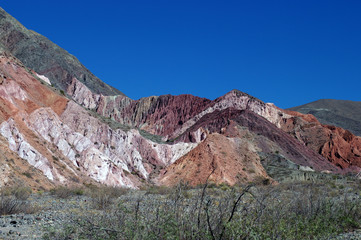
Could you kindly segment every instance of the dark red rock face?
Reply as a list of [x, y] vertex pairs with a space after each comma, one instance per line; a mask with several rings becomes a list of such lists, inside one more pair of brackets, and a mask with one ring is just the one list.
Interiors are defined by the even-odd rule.
[[280, 129], [262, 117], [248, 110], [243, 110], [227, 109], [222, 111], [218, 111], [208, 114], [203, 117], [193, 126], [184, 133], [178, 140], [179, 141], [191, 142], [194, 137], [192, 135], [197, 129], [201, 128], [205, 129], [210, 133], [218, 133], [223, 134], [228, 137], [237, 137], [236, 132], [232, 132], [232, 128], [227, 127], [235, 123], [236, 125], [248, 128], [248, 130], [254, 133], [265, 137], [279, 146], [291, 161], [297, 164], [305, 166], [312, 166], [314, 169], [319, 171], [326, 170], [337, 172], [337, 168], [323, 157], [301, 143], [289, 134]]
[[[261, 117], [269, 126], [270, 123], [272, 127], [265, 128], [265, 123], [254, 119], [244, 122], [244, 119], [236, 116], [240, 112], [209, 110], [219, 103], [227, 109], [231, 106], [230, 101], [246, 101], [239, 98], [247, 98], [245, 108], [254, 108], [254, 106], [263, 108], [272, 107], [253, 97], [238, 91], [232, 91], [235, 97], [228, 98], [229, 94], [216, 99], [214, 101], [189, 95], [183, 95], [175, 96], [167, 95], [156, 97], [143, 98], [137, 101], [130, 101], [121, 96], [110, 102], [103, 101], [98, 108], [99, 113], [108, 117], [112, 117], [118, 121], [130, 125], [141, 128], [153, 134], [175, 138], [177, 141], [194, 142], [198, 139], [195, 134], [196, 130], [201, 127], [206, 127], [211, 132], [222, 132], [220, 128], [229, 125], [231, 120], [235, 121], [242, 126], [245, 124], [250, 130], [266, 136], [272, 141], [277, 141], [294, 158], [299, 155], [305, 160], [309, 158], [313, 159], [321, 155], [335, 165], [342, 169], [354, 166], [361, 167], [361, 159], [360, 155], [361, 149], [360, 138], [355, 136], [350, 133], [343, 133], [341, 129], [322, 126], [313, 115], [283, 110], [273, 107], [287, 114], [287, 117], [280, 116], [280, 128], [288, 134], [284, 134], [278, 136], [272, 133], [280, 131], [277, 127], [266, 120]], [[190, 120], [197, 124], [186, 126], [190, 127], [186, 133], [179, 136], [174, 132], [181, 129], [186, 130], [183, 125]], [[294, 144], [296, 138], [300, 144], [306, 146], [308, 150], [307, 154], [297, 154], [300, 150], [299, 146]], [[195, 116], [205, 111], [212, 112], [203, 116], [200, 120], [196, 120]], [[204, 140], [205, 136], [201, 136], [199, 140]], [[305, 152], [304, 148], [301, 152]]]
[[149, 109], [148, 114], [144, 120], [144, 121], [151, 125], [159, 125], [163, 127], [155, 129], [155, 134], [165, 136], [170, 134], [183, 125], [183, 123], [187, 121], [206, 108], [211, 101], [207, 99], [203, 98], [196, 97], [191, 95], [184, 95], [176, 96], [167, 95], [159, 97], [154, 105]]
[[211, 100], [190, 95], [181, 95], [177, 96], [169, 95], [162, 95], [164, 96], [143, 98], [139, 100], [125, 103], [124, 97], [118, 97], [113, 101], [102, 100], [96, 111], [102, 115], [107, 117], [111, 117], [120, 122], [129, 125], [141, 128], [153, 134], [164, 136], [170, 135], [177, 129], [181, 127], [187, 121], [208, 107], [211, 102]]

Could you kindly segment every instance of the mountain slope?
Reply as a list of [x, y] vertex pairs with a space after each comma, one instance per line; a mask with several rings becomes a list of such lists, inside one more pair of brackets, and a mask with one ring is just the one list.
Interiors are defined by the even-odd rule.
[[66, 92], [67, 87], [71, 82], [75, 78], [82, 82], [95, 93], [100, 93], [104, 95], [118, 95], [122, 94], [120, 91], [106, 84], [96, 77], [87, 69], [72, 55], [49, 40], [45, 37], [33, 31], [27, 29], [0, 7], [0, 44], [21, 61], [25, 66], [34, 70], [38, 73], [45, 76], [50, 79], [51, 83]]
[[[156, 166], [164, 166], [171, 163], [195, 147], [194, 143], [162, 144], [153, 142], [145, 138], [135, 129], [123, 129], [115, 124], [110, 127], [107, 119], [103, 119], [95, 113], [84, 109], [39, 78], [37, 73], [26, 68], [19, 60], [5, 52], [0, 54], [0, 133], [7, 148], [15, 154], [32, 168], [38, 169], [54, 184], [66, 184], [84, 182], [98, 182], [110, 185], [116, 185], [132, 187], [139, 185], [141, 179], [148, 180], [149, 175]], [[8, 174], [20, 176], [22, 172], [9, 170]], [[38, 185], [43, 186], [41, 181]]]
[[[137, 101], [130, 100], [123, 96], [105, 96], [91, 94], [84, 85], [78, 83], [72, 85], [71, 88], [76, 100], [85, 107], [91, 108], [101, 115], [119, 122], [125, 124], [140, 128], [154, 134], [163, 136], [163, 140], [172, 141], [179, 141], [180, 136], [182, 141], [198, 142], [205, 139], [206, 134], [202, 137], [198, 134], [186, 136], [181, 136], [204, 116], [218, 110], [224, 110], [229, 108], [233, 108], [239, 110], [248, 110], [266, 119], [281, 129], [285, 131], [294, 137], [317, 153], [321, 154], [329, 160], [343, 169], [353, 166], [361, 167], [361, 155], [357, 153], [361, 151], [361, 141], [359, 137], [346, 137], [340, 128], [334, 128], [320, 124], [314, 116], [310, 115], [305, 115], [295, 112], [280, 109], [272, 104], [262, 102], [262, 101], [238, 90], [234, 90], [221, 97], [218, 98], [213, 101], [188, 95], [173, 96], [169, 95], [157, 97], [144, 98]], [[336, 139], [339, 139], [337, 144], [335, 144]], [[326, 147], [330, 145], [333, 147]]]
[[321, 123], [329, 125], [334, 125], [346, 129], [359, 136], [361, 136], [361, 102], [342, 100], [326, 99], [322, 99], [317, 101], [288, 109], [306, 114], [311, 114], [315, 116]]
[[[38, 178], [28, 181], [35, 187], [48, 188], [55, 185], [68, 184], [98, 183], [136, 188], [143, 184], [158, 184], [173, 185], [180, 181], [186, 181], [193, 185], [204, 183], [208, 178], [214, 182], [231, 184], [259, 180], [272, 180], [267, 170], [272, 165], [272, 177], [276, 180], [287, 178], [279, 175], [285, 172], [301, 172], [323, 171], [337, 173], [355, 172], [361, 168], [361, 138], [341, 128], [323, 125], [313, 116], [282, 109], [237, 90], [232, 91], [214, 100], [188, 95], [174, 96], [170, 95], [146, 97], [135, 101], [108, 86], [92, 75], [73, 57], [45, 38], [26, 29], [1, 9], [0, 14], [0, 104], [0, 148], [4, 153], [0, 160], [2, 173], [1, 185], [24, 179], [29, 171]], [[15, 56], [24, 59], [25, 64]], [[273, 171], [277, 167], [283, 171]], [[23, 166], [18, 168], [13, 165]]]
[[[38, 181], [42, 187], [49, 187], [49, 179], [51, 184], [71, 184], [71, 183], [98, 182], [111, 185], [138, 187], [142, 181], [156, 184], [176, 184], [180, 179], [195, 185], [204, 182], [209, 174], [209, 170], [216, 167], [210, 179], [218, 183], [225, 182], [228, 184], [270, 178], [261, 163], [264, 157], [279, 155], [283, 166], [302, 169], [307, 167], [317, 171], [327, 170], [333, 172], [340, 172], [342, 168], [347, 172], [349, 167], [361, 165], [359, 160], [360, 139], [352, 135], [347, 135], [339, 129], [329, 129], [318, 123], [314, 117], [283, 111], [272, 104], [267, 104], [249, 95], [235, 90], [213, 101], [189, 95], [171, 96], [172, 95], [144, 98], [134, 102], [125, 96], [104, 96], [93, 93], [83, 84], [78, 81], [75, 82], [77, 87], [70, 85], [68, 89], [73, 88], [75, 100], [88, 107], [86, 109], [68, 99], [62, 93], [49, 85], [47, 79], [27, 68], [17, 59], [5, 51], [0, 56], [0, 133], [3, 137], [4, 146], [29, 166], [40, 171], [48, 179], [47, 181]], [[17, 170], [8, 170], [7, 175], [21, 177], [22, 173]], [[319, 148], [322, 147], [322, 156], [317, 153]], [[130, 127], [116, 122], [129, 123]], [[10, 169], [9, 164], [5, 164], [3, 168]], [[317, 131], [310, 131], [310, 126], [317, 129]], [[344, 141], [340, 152], [340, 140]], [[330, 132], [334, 136], [330, 142]], [[43, 182], [48, 182], [47, 186], [42, 186]], [[212, 145], [211, 151], [205, 150]]]

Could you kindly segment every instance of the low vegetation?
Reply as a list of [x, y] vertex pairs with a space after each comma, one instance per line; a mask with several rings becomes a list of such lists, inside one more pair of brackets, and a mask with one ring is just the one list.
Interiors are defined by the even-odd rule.
[[62, 199], [68, 198], [72, 196], [79, 195], [83, 195], [84, 193], [84, 188], [80, 187], [72, 187], [60, 186], [50, 190], [50, 194], [51, 194], [59, 198], [64, 198]]
[[3, 187], [0, 192], [0, 215], [7, 215], [21, 213], [26, 213], [28, 214], [33, 213], [39, 210], [40, 210], [40, 208], [31, 204], [27, 201], [32, 192], [32, 190], [31, 189], [26, 187], [15, 186], [13, 187]]
[[91, 190], [90, 194], [92, 201], [93, 205], [96, 209], [105, 210], [111, 207], [116, 199], [125, 194], [129, 191], [129, 189], [116, 187], [111, 187], [107, 186], [109, 187], [92, 187]]
[[95, 188], [91, 197], [94, 202], [95, 213], [91, 211], [72, 216], [71, 220], [59, 229], [48, 229], [43, 239], [327, 239], [340, 233], [354, 230], [361, 227], [361, 191], [360, 182], [355, 181], [351, 182], [337, 182], [327, 181], [315, 183], [310, 181], [287, 183], [276, 185], [239, 185], [232, 187], [207, 185], [192, 189], [182, 184], [174, 188], [156, 187], [134, 191], [122, 189], [107, 189]]

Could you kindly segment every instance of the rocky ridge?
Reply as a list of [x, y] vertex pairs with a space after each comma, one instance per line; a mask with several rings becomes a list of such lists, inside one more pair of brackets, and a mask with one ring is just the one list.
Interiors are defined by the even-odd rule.
[[25, 27], [0, 7], [0, 45], [25, 64], [27, 67], [48, 78], [54, 86], [65, 91], [67, 87], [71, 82], [74, 77], [83, 82], [93, 91], [105, 95], [117, 95], [122, 94], [120, 91], [104, 83], [87, 69], [72, 55], [49, 40], [45, 37], [31, 30], [26, 29]]
[[288, 110], [297, 111], [306, 114], [311, 114], [315, 116], [322, 124], [331, 125], [337, 126], [348, 130], [356, 135], [361, 136], [361, 102], [357, 101], [340, 100], [330, 99], [322, 99], [317, 101], [309, 103], [299, 106], [291, 108]]
[[[342, 169], [349, 168], [355, 170], [361, 166], [360, 161], [361, 138], [345, 132], [340, 128], [323, 125], [312, 115], [306, 115], [295, 112], [280, 109], [269, 103], [264, 103], [260, 100], [241, 92], [237, 90], [233, 90], [225, 95], [213, 101], [186, 95], [172, 96], [168, 95], [164, 96], [144, 98], [137, 101], [121, 96], [108, 97], [92, 95], [92, 99], [98, 99], [98, 101], [92, 101], [94, 105], [84, 105], [83, 99], [87, 99], [87, 96], [76, 95], [75, 98], [85, 107], [93, 107], [94, 111], [104, 116], [124, 124], [130, 124], [155, 134], [163, 136], [163, 140], [198, 142], [206, 138], [206, 133], [200, 129], [194, 127], [198, 121], [208, 114], [218, 111], [229, 109], [244, 110], [248, 110], [266, 119], [279, 128], [293, 136], [303, 144], [324, 157]], [[183, 134], [188, 131], [188, 140]], [[82, 89], [87, 88], [83, 85], [80, 85]], [[191, 101], [193, 104], [186, 104]], [[192, 129], [193, 133], [188, 130]]]

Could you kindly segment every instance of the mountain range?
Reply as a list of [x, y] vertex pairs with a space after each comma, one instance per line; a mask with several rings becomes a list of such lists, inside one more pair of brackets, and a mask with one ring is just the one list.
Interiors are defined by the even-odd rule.
[[312, 115], [281, 109], [270, 103], [266, 103], [241, 91], [234, 90], [214, 100], [188, 95], [173, 96], [169, 95], [145, 97], [135, 101], [98, 79], [73, 56], [46, 38], [26, 28], [0, 8], [0, 151], [0, 186], [20, 183], [36, 188], [48, 189], [58, 184], [103, 184], [138, 188], [145, 184], [174, 185], [182, 181], [194, 185], [201, 184], [208, 180], [217, 183], [233, 184], [253, 181], [274, 182], [289, 177], [304, 177], [308, 174], [355, 173], [361, 169], [361, 138], [342, 128], [325, 124]]

